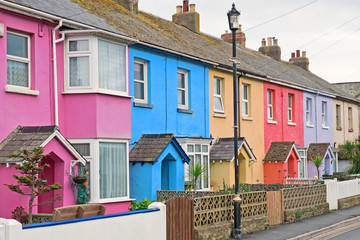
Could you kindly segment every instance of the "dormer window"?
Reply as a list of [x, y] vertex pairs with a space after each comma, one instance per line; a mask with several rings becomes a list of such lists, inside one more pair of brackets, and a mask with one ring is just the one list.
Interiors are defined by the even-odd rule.
[[66, 40], [66, 57], [67, 63], [66, 68], [67, 76], [67, 80], [65, 84], [65, 90], [69, 93], [96, 92], [118, 95], [128, 95], [127, 66], [127, 52], [128, 50], [126, 45], [98, 38], [94, 36], [88, 37], [71, 37]]

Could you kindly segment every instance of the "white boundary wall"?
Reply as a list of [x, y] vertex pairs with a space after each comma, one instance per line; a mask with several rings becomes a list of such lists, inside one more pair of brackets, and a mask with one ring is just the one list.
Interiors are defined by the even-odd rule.
[[338, 182], [337, 179], [333, 179], [335, 180], [325, 180], [325, 183], [327, 187], [327, 201], [329, 205], [330, 210], [337, 209], [338, 209], [338, 201], [339, 199], [353, 196], [358, 195], [360, 194], [360, 179], [349, 180], [345, 181]]
[[161, 211], [144, 212], [140, 211], [131, 212], [127, 214], [116, 216], [116, 214], [93, 217], [86, 218], [81, 220], [77, 219], [61, 221], [63, 224], [45, 226], [44, 224], [36, 224], [31, 228], [23, 229], [21, 224], [15, 220], [11, 219], [6, 219], [0, 218], [0, 240], [17, 240], [21, 239], [34, 240], [54, 240], [75, 239], [98, 240], [129, 239], [140, 239], [159, 240], [166, 239], [166, 205], [157, 202], [150, 205], [148, 209], [157, 208]]

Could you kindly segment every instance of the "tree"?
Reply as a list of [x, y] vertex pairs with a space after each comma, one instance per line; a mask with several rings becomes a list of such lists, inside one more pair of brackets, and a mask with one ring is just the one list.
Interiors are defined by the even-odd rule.
[[63, 188], [63, 186], [57, 183], [50, 185], [46, 186], [46, 183], [41, 177], [43, 174], [44, 169], [51, 166], [48, 164], [42, 164], [42, 160], [49, 155], [43, 155], [43, 147], [38, 147], [31, 150], [21, 150], [19, 154], [13, 154], [9, 157], [21, 159], [22, 163], [14, 167], [20, 171], [21, 175], [12, 175], [17, 180], [17, 184], [5, 184], [10, 190], [18, 193], [22, 195], [29, 196], [29, 207], [28, 222], [32, 224], [32, 211], [34, 206], [45, 205], [61, 199], [61, 196], [57, 193], [55, 198], [47, 202], [43, 203], [34, 204], [34, 199], [40, 195], [40, 194]]
[[190, 164], [190, 166], [188, 174], [190, 178], [191, 180], [192, 178], [192, 184], [194, 188], [194, 191], [196, 191], [196, 187], [198, 179], [202, 176], [202, 175], [207, 173], [207, 169], [206, 166], [203, 166], [199, 163], [198, 163], [194, 165], [192, 164]]
[[317, 156], [313, 158], [312, 157], [311, 161], [315, 166], [317, 170], [317, 177], [319, 180], [319, 169], [321, 164], [323, 160], [320, 156]]

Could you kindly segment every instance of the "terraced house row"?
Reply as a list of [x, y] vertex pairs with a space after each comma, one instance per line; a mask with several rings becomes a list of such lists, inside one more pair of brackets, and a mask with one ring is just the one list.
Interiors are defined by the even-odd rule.
[[[15, 182], [12, 177], [20, 160], [7, 157], [20, 149], [30, 149], [41, 146], [49, 156], [44, 160], [52, 166], [44, 174], [48, 184], [59, 182], [64, 188], [43, 196], [38, 201], [50, 199], [58, 193], [64, 198], [52, 204], [37, 206], [36, 212], [46, 213], [57, 207], [75, 204], [71, 177], [77, 173], [78, 166], [86, 166], [89, 172], [89, 186], [90, 202], [105, 203], [108, 213], [127, 211], [132, 200], [156, 199], [156, 190], [183, 190], [189, 178], [189, 165], [201, 164], [206, 170], [196, 184], [198, 190], [217, 190], [224, 185], [234, 185], [233, 106], [232, 64], [229, 60], [232, 52], [231, 37], [227, 32], [218, 39], [201, 32], [199, 26], [200, 16], [194, 5], [185, 0], [177, 6], [171, 22], [139, 10], [136, 1], [66, 0], [37, 1], [33, 0], [0, 1], [0, 102], [5, 103], [0, 106], [0, 191], [6, 196], [0, 199], [0, 217], [10, 217], [10, 210], [26, 202], [26, 198], [21, 198], [3, 185]], [[321, 174], [330, 174], [337, 170], [337, 158], [333, 148], [347, 140], [356, 141], [359, 136], [359, 101], [308, 70], [309, 61], [305, 52], [295, 51], [288, 62], [280, 59], [281, 51], [277, 39], [259, 39], [259, 51], [246, 49], [246, 37], [240, 28], [237, 34], [237, 82], [239, 118], [239, 182], [254, 183], [284, 183], [288, 177], [314, 177], [317, 171], [309, 161], [311, 157], [320, 155], [324, 158]]]

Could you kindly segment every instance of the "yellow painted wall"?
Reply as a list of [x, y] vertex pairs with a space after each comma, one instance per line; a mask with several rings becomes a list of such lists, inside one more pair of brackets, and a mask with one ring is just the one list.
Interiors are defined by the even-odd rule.
[[[333, 99], [333, 114], [334, 136], [334, 143], [335, 141], [337, 146], [340, 144], [344, 144], [344, 142], [348, 140], [352, 142], [356, 141], [358, 139], [359, 135], [359, 109], [358, 105], [348, 102], [343, 101], [341, 100]], [[341, 129], [337, 129], [336, 122], [336, 105], [340, 105], [341, 109]], [[352, 109], [353, 127], [353, 131], [349, 131], [348, 110], [349, 107], [353, 108]]]
[[[239, 117], [241, 118], [240, 123], [241, 137], [245, 137], [248, 143], [257, 159], [258, 160], [249, 167], [251, 174], [247, 172], [246, 179], [247, 183], [263, 183], [264, 180], [263, 167], [262, 161], [265, 155], [264, 150], [264, 107], [263, 84], [262, 80], [251, 78], [245, 76], [241, 78], [241, 83], [248, 84], [250, 87], [249, 102], [250, 114], [249, 118]], [[215, 140], [218, 137], [233, 137], [233, 120], [233, 77], [232, 72], [222, 70], [214, 68], [209, 68], [209, 93], [210, 127], [210, 132]], [[214, 77], [222, 78], [222, 96], [224, 108], [224, 114], [214, 113]], [[241, 101], [242, 97], [240, 91], [240, 113], [242, 113]], [[217, 172], [214, 170], [211, 179]], [[234, 175], [233, 171], [230, 175]]]

